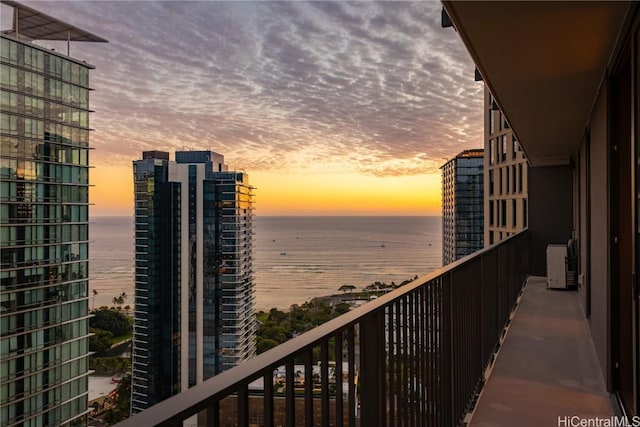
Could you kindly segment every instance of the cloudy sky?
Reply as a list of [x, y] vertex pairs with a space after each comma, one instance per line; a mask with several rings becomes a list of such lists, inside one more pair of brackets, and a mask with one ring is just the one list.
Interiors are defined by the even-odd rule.
[[[454, 29], [441, 29], [439, 1], [401, 2], [274, 2], [152, 1], [22, 2], [27, 5], [108, 39], [108, 44], [74, 43], [70, 55], [97, 66], [91, 76], [92, 129], [92, 188], [93, 215], [128, 214], [132, 212], [131, 162], [144, 150], [209, 149], [224, 154], [229, 167], [247, 171], [257, 192], [257, 214], [440, 214], [440, 165], [463, 149], [482, 147], [482, 85], [473, 81], [473, 64]], [[8, 14], [3, 4], [3, 29]]]

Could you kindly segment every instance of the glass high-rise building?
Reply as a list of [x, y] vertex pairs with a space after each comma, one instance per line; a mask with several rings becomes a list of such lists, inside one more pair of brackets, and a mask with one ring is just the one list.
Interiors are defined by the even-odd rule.
[[34, 44], [32, 39], [107, 42], [99, 37], [34, 10], [10, 1], [3, 3], [14, 7], [13, 29], [1, 35], [0, 58], [0, 246], [0, 426], [38, 426], [83, 425], [88, 402], [88, 270], [89, 105], [89, 64], [66, 55]]
[[483, 163], [484, 149], [475, 149], [462, 152], [442, 166], [442, 188], [443, 230], [442, 243], [443, 266], [478, 250], [483, 247], [484, 228], [484, 214]]
[[132, 390], [132, 415], [154, 404], [207, 379], [255, 355], [254, 289], [252, 263], [252, 216], [253, 190], [245, 173], [228, 171], [222, 155], [209, 151], [180, 151], [175, 153], [175, 161], [169, 161], [169, 153], [156, 151], [143, 152], [143, 158], [134, 162], [136, 279]]

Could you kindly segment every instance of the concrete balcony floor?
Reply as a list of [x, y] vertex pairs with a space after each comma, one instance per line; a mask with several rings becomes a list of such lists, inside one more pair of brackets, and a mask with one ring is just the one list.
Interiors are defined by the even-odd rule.
[[482, 392], [470, 423], [473, 427], [520, 426], [554, 426], [571, 424], [559, 423], [559, 418], [577, 416], [581, 418], [611, 417], [614, 413], [604, 383], [586, 321], [579, 303], [579, 294], [575, 291], [546, 289], [546, 277], [530, 277], [521, 301], [516, 311], [489, 378]]

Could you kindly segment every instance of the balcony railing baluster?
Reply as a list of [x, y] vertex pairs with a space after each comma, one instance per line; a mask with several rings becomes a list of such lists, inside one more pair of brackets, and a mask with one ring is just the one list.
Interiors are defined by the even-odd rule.
[[313, 349], [311, 348], [307, 350], [304, 356], [304, 364], [305, 368], [304, 379], [304, 392], [305, 414], [305, 427], [313, 427], [313, 416], [314, 406], [313, 397], [314, 383], [312, 362], [313, 364]]
[[249, 406], [250, 408], [249, 399], [248, 384], [243, 384], [245, 385], [241, 386], [238, 392], [238, 400], [237, 404], [238, 408], [238, 427], [249, 427]]
[[343, 362], [343, 332], [339, 331], [335, 336], [335, 358], [336, 362], [335, 373], [335, 388], [336, 404], [335, 409], [336, 413], [335, 420], [335, 426], [340, 427], [344, 426], [343, 389], [343, 374], [344, 376], [342, 360]]
[[408, 368], [408, 359], [407, 350], [408, 332], [407, 303], [406, 296], [404, 296], [401, 301], [401, 326], [400, 330], [401, 334], [400, 338], [401, 342], [400, 351], [400, 360], [399, 360], [401, 369], [400, 374], [400, 395], [402, 411], [402, 426], [409, 426], [409, 392], [408, 381], [409, 377]]
[[355, 387], [355, 375], [356, 371], [355, 366], [355, 326], [351, 325], [347, 331], [347, 343], [348, 351], [347, 349], [348, 367], [348, 407], [349, 419], [348, 426], [352, 427], [356, 425], [355, 419], [356, 413], [356, 404], [357, 406]]
[[407, 351], [408, 378], [407, 385], [409, 389], [409, 414], [410, 426], [414, 427], [417, 414], [415, 411], [415, 403], [417, 399], [415, 391], [416, 386], [415, 381], [415, 352], [414, 354], [415, 336], [414, 307], [415, 300], [414, 302], [415, 293], [411, 293], [407, 296], [408, 302], [408, 322], [409, 326], [408, 330]]
[[396, 382], [395, 381], [396, 368], [395, 357], [396, 352], [395, 347], [396, 343], [395, 336], [396, 325], [395, 304], [390, 304], [387, 308], [387, 331], [388, 371], [388, 413], [389, 425], [394, 426], [397, 418], [396, 412], [395, 395]]
[[286, 367], [286, 383], [285, 387], [286, 399], [286, 426], [295, 426], [295, 403], [294, 364], [294, 360], [292, 359], [287, 362]]
[[263, 421], [265, 427], [274, 427], [274, 384], [273, 369], [265, 373], [263, 377], [264, 386], [263, 395]]
[[[321, 426], [328, 427], [330, 423], [329, 406], [329, 349], [328, 351], [329, 341], [324, 341], [321, 345], [321, 356], [320, 361], [321, 373], [320, 371], [321, 379]], [[336, 359], [336, 363], [338, 363], [338, 359]]]

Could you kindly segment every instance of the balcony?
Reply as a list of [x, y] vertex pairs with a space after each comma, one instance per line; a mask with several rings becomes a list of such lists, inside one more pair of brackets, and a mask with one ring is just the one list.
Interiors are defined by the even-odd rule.
[[[636, 272], [640, 271], [640, 206], [637, 156], [640, 152], [638, 110], [640, 103], [640, 4], [636, 2], [465, 2], [444, 0], [445, 14], [467, 47], [486, 86], [509, 123], [529, 161], [527, 231], [467, 257], [365, 305], [157, 405], [124, 422], [120, 426], [177, 426], [187, 419], [209, 426], [263, 425], [442, 426], [624, 425], [622, 419], [612, 420], [611, 415], [625, 412], [635, 424], [640, 409], [640, 294]], [[547, 291], [544, 282], [546, 244], [566, 242], [573, 235], [577, 240], [578, 273], [581, 285], [577, 291]]]
[[178, 426], [188, 419], [200, 425], [216, 426], [283, 425], [344, 425], [355, 426], [398, 425], [460, 425], [471, 411], [484, 382], [485, 372], [491, 365], [527, 277], [529, 233], [524, 231], [499, 244], [478, 252], [383, 296], [161, 403], [119, 424], [123, 426]]
[[546, 278], [530, 276], [493, 368], [470, 421], [470, 426], [543, 426], [572, 425], [558, 421], [573, 416], [583, 419], [611, 418], [614, 413], [597, 360], [596, 354], [576, 291], [546, 289]]

